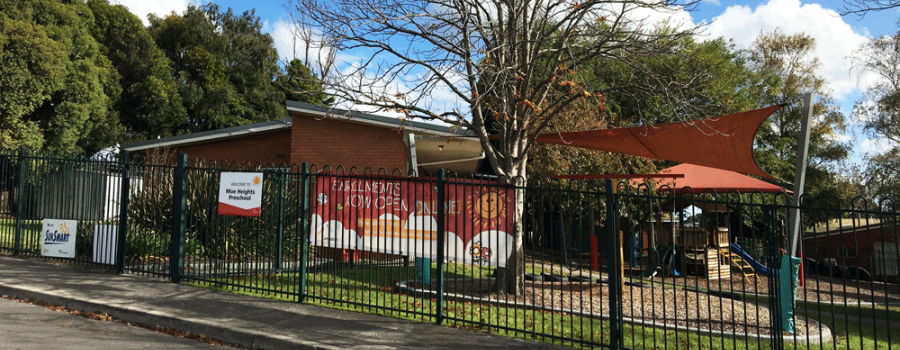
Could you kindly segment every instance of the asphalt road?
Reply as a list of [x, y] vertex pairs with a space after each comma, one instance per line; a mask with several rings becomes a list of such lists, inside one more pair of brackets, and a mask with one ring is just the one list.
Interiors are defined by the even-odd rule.
[[177, 337], [147, 329], [128, 325], [124, 323], [95, 320], [71, 314], [65, 311], [55, 311], [46, 307], [24, 303], [0, 297], [0, 349], [82, 349], [86, 350], [115, 349], [234, 349], [229, 347], [217, 346], [191, 339]]

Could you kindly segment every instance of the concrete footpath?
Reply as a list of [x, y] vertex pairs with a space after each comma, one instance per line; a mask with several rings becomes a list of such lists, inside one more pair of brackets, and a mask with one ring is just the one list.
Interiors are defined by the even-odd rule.
[[570, 349], [565, 347], [430, 324], [326, 308], [318, 306], [265, 299], [216, 291], [133, 275], [120, 275], [83, 268], [50, 264], [38, 259], [23, 259], [0, 256], [0, 295], [45, 302], [83, 311], [105, 313], [118, 320], [148, 326], [157, 326], [200, 335], [254, 349], [533, 349]]

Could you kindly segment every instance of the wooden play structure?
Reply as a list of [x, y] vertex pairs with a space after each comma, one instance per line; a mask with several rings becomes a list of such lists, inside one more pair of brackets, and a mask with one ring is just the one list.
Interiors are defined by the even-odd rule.
[[710, 280], [725, 279], [731, 278], [731, 271], [734, 270], [742, 275], [749, 284], [753, 278], [758, 281], [758, 277], [752, 266], [739, 256], [730, 251], [728, 227], [720, 227], [708, 230], [700, 227], [685, 227], [681, 234], [679, 243], [684, 249], [686, 258], [687, 270], [706, 277]]

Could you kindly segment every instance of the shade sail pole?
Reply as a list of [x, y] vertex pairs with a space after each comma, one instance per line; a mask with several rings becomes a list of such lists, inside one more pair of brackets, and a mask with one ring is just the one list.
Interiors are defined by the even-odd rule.
[[808, 161], [808, 153], [810, 133], [810, 125], [813, 114], [813, 105], [815, 94], [810, 92], [804, 94], [804, 104], [802, 113], [801, 132], [797, 149], [797, 162], [795, 170], [795, 174], [792, 204], [789, 214], [789, 228], [791, 236], [790, 251], [792, 256], [797, 256], [797, 251], [800, 232], [800, 200], [804, 192], [804, 186]]

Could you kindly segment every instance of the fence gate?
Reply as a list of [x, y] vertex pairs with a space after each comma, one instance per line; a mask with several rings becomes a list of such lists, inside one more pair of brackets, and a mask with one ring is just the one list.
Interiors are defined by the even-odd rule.
[[0, 154], [0, 191], [3, 202], [0, 206], [0, 249], [20, 255], [41, 256], [52, 258], [67, 258], [78, 264], [115, 266], [118, 243], [118, 231], [122, 194], [121, 190], [124, 172], [118, 159], [93, 159], [53, 154], [37, 154], [22, 150], [15, 152], [5, 151]]

